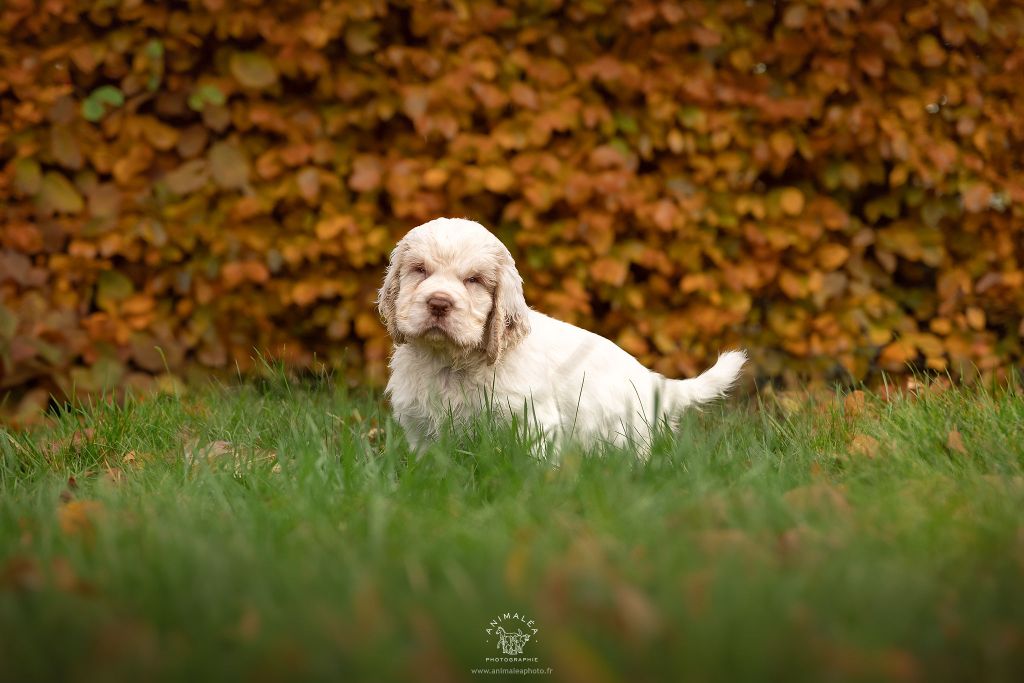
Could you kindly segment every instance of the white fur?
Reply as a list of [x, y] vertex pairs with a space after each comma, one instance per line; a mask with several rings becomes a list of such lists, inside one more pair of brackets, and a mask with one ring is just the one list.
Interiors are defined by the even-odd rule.
[[[686, 406], [721, 397], [737, 379], [747, 358], [743, 351], [724, 352], [712, 368], [693, 380], [671, 380], [651, 371], [608, 339], [527, 308], [522, 292], [522, 280], [507, 249], [481, 225], [470, 220], [439, 218], [411, 230], [395, 248], [377, 303], [396, 346], [390, 365], [392, 373], [387, 388], [396, 417], [415, 448], [435, 438], [446, 423], [458, 423], [488, 410], [507, 418], [516, 415], [557, 443], [570, 439], [589, 447], [603, 441], [618, 445], [639, 444], [645, 453], [654, 424], [675, 419]], [[455, 302], [452, 311], [441, 321], [428, 314], [426, 301], [439, 293]]]

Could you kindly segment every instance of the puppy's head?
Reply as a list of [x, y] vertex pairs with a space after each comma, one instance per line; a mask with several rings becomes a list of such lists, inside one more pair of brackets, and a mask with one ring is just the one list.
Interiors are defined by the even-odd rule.
[[378, 294], [378, 308], [395, 344], [416, 343], [447, 351], [483, 353], [490, 365], [496, 363], [504, 353], [529, 333], [528, 311], [523, 294], [522, 281], [510, 253], [500, 241], [478, 223], [464, 219], [439, 218], [414, 228], [401, 240], [393, 251], [383, 285]]

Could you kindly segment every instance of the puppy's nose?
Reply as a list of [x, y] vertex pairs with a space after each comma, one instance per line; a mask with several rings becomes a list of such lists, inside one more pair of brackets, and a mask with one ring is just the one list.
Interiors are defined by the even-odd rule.
[[448, 296], [440, 294], [433, 294], [427, 301], [428, 308], [431, 314], [437, 317], [441, 317], [445, 315], [450, 311], [454, 304], [453, 300]]

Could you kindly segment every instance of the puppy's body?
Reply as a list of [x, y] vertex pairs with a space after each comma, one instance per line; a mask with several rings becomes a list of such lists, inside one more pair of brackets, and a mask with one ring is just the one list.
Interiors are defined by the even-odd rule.
[[433, 439], [449, 420], [457, 422], [489, 410], [504, 416], [518, 415], [550, 437], [576, 439], [585, 444], [607, 441], [617, 445], [649, 442], [650, 429], [657, 421], [676, 416], [685, 406], [719, 397], [732, 385], [746, 359], [740, 352], [725, 353], [711, 370], [693, 380], [670, 380], [650, 371], [608, 339], [534, 311], [529, 312], [530, 333], [498, 363], [489, 366], [485, 359], [469, 357], [455, 362], [443, 352], [408, 344], [397, 347], [391, 361], [392, 374], [387, 389], [397, 417], [414, 446]]
[[414, 447], [434, 439], [446, 424], [462, 422], [484, 412], [521, 419], [523, 423], [557, 442], [571, 439], [590, 446], [601, 442], [648, 445], [652, 428], [661, 421], [674, 419], [686, 406], [722, 396], [735, 381], [746, 359], [742, 351], [723, 354], [713, 368], [693, 380], [671, 380], [649, 370], [611, 341], [590, 332], [528, 309], [522, 295], [521, 280], [507, 251], [496, 238], [476, 223], [458, 219], [438, 219], [415, 229], [396, 247], [379, 301], [382, 315], [396, 344], [387, 390], [397, 418]]

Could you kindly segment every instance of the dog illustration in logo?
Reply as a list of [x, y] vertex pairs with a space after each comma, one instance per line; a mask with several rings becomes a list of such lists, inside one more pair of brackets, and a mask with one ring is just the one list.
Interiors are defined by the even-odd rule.
[[530, 634], [524, 633], [520, 629], [513, 633], [507, 632], [504, 628], [499, 626], [496, 630], [498, 638], [498, 646], [505, 655], [519, 655], [523, 653], [523, 647], [530, 638]]

